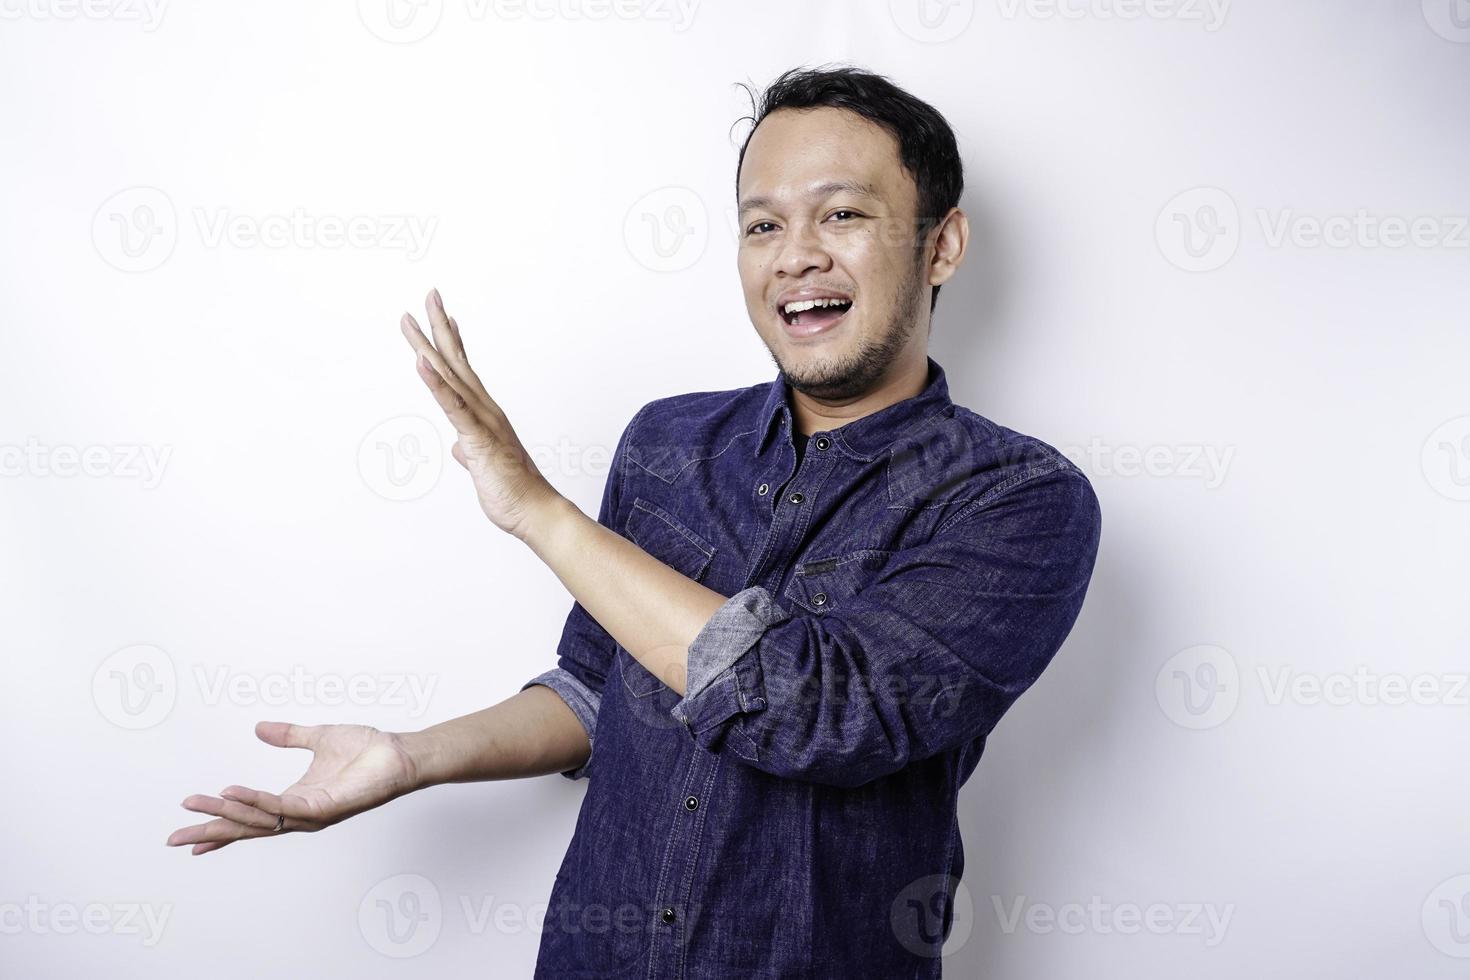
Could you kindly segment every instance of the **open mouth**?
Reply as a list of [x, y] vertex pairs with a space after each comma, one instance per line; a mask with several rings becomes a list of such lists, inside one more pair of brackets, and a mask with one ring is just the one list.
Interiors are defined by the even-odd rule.
[[802, 333], [813, 333], [833, 325], [847, 313], [853, 305], [851, 300], [831, 297], [788, 303], [782, 306], [779, 312], [786, 324]]

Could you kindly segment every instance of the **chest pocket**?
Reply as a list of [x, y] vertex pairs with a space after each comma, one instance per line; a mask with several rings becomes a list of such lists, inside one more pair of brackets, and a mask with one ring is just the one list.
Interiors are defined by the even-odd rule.
[[840, 556], [806, 561], [798, 566], [784, 591], [785, 597], [805, 610], [819, 615], [842, 610], [872, 581], [891, 555], [892, 551], [876, 549], [863, 549]]
[[[696, 581], [702, 581], [707, 574], [717, 549], [663, 507], [636, 496], [625, 527], [626, 536], [647, 552], [678, 572]], [[618, 655], [624, 687], [636, 698], [644, 698], [662, 691], [667, 693], [671, 705], [679, 697], [620, 646]], [[679, 724], [669, 716], [665, 719], [674, 724]]]

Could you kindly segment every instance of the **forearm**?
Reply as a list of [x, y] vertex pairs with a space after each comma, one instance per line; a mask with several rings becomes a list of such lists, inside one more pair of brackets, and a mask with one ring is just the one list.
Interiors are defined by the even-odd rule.
[[499, 780], [528, 777], [574, 769], [586, 762], [592, 749], [585, 729], [561, 697], [547, 686], [534, 685], [493, 706], [400, 737], [415, 765], [415, 790], [444, 783]]
[[688, 647], [727, 598], [679, 573], [616, 532], [591, 519], [565, 498], [558, 496], [539, 509], [528, 522], [521, 539], [548, 565], [578, 602], [626, 651], [671, 689], [682, 695], [686, 688]]

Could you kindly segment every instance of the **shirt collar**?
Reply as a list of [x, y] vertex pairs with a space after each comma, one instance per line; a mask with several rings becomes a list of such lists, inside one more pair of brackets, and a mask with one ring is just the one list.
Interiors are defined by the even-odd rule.
[[[938, 414], [953, 410], [944, 369], [930, 355], [927, 359], [928, 372], [925, 388], [918, 394], [825, 432], [852, 454], [865, 459], [872, 459], [887, 451], [900, 436]], [[782, 422], [788, 434], [794, 427], [789, 387], [783, 371], [771, 382], [761, 409], [761, 438], [757, 441], [755, 456], [763, 453]]]

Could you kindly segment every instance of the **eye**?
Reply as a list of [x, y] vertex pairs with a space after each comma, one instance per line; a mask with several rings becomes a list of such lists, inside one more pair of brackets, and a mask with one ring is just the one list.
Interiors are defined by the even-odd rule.
[[855, 217], [860, 217], [859, 213], [850, 209], [839, 209], [832, 213], [831, 217], [835, 218], [839, 215], [846, 214]]
[[758, 234], [754, 229], [767, 225], [774, 226], [772, 222], [766, 221], [762, 221], [754, 224], [747, 229], [747, 235]]

